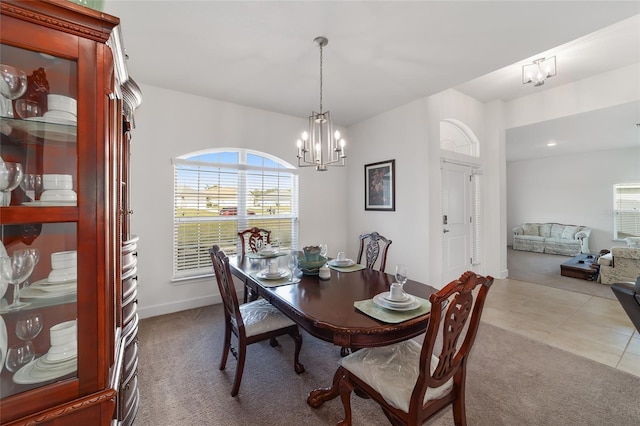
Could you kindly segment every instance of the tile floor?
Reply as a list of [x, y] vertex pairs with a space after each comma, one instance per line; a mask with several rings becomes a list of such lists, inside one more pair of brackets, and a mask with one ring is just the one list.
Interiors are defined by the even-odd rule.
[[640, 336], [617, 300], [612, 300], [553, 288], [541, 285], [510, 279], [495, 280], [487, 298], [482, 319], [486, 322], [610, 366], [640, 377]]

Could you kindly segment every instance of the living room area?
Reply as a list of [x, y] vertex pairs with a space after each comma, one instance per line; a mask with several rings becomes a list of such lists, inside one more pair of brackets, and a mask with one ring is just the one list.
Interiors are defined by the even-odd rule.
[[[640, 150], [637, 145], [639, 129], [621, 125], [618, 120], [625, 116], [630, 120], [638, 114], [640, 103], [631, 102], [624, 104], [510, 129], [506, 132], [507, 180], [507, 245], [508, 287], [503, 283], [497, 285], [484, 320], [570, 352], [640, 376], [640, 338], [611, 289], [611, 283], [598, 283], [598, 256], [616, 247], [627, 247], [626, 234], [621, 220], [616, 215], [616, 184], [635, 185], [637, 194], [640, 180], [638, 165]], [[587, 228], [586, 248], [574, 239], [574, 247], [544, 246], [542, 224], [574, 225], [570, 239], [583, 227]], [[552, 141], [560, 142], [578, 141], [582, 148], [579, 152], [559, 152], [547, 144]], [[585, 273], [567, 273], [566, 266], [578, 257], [586, 259], [584, 265], [578, 265]], [[538, 223], [527, 232], [535, 236], [524, 245], [514, 238], [514, 233], [526, 234], [522, 227]], [[526, 151], [532, 144], [546, 148], [536, 153]]]

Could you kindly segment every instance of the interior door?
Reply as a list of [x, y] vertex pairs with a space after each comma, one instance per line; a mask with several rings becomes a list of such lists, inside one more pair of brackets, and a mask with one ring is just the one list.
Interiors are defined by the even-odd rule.
[[471, 269], [472, 220], [471, 199], [472, 201], [471, 168], [472, 167], [444, 162], [441, 167], [442, 221], [443, 243], [443, 283], [447, 283], [460, 277], [463, 272]]

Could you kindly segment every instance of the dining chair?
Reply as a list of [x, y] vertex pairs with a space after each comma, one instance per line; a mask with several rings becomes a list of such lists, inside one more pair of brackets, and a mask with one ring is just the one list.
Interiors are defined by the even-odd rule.
[[[247, 253], [257, 253], [263, 245], [270, 243], [271, 230], [256, 227], [252, 227], [237, 233], [241, 242], [241, 253], [243, 257]], [[250, 288], [245, 282], [244, 287], [243, 301], [245, 304], [248, 300], [253, 299]]]
[[[222, 356], [219, 369], [225, 370], [229, 351], [238, 360], [231, 395], [236, 397], [240, 386], [246, 357], [247, 345], [271, 339], [271, 346], [277, 345], [275, 337], [287, 334], [295, 341], [294, 362], [294, 368], [297, 375], [302, 373], [306, 370], [299, 360], [299, 355], [302, 344], [302, 337], [296, 324], [274, 306], [264, 299], [260, 299], [240, 305], [238, 301], [228, 258], [219, 246], [215, 245], [209, 250], [217, 282], [224, 306], [225, 324], [225, 336]], [[236, 351], [231, 344], [232, 334], [236, 336], [238, 343], [238, 350]]]
[[346, 417], [339, 425], [346, 426], [351, 425], [352, 417], [350, 405], [351, 392], [355, 391], [358, 396], [369, 397], [378, 403], [386, 416], [393, 425], [420, 425], [449, 405], [453, 404], [453, 417], [456, 425], [466, 425], [465, 398], [466, 367], [469, 353], [474, 342], [487, 293], [494, 280], [491, 276], [484, 277], [469, 271], [430, 296], [431, 312], [423, 343], [411, 339], [388, 346], [362, 349], [342, 359], [334, 379], [339, 381], [339, 390]]
[[379, 270], [384, 272], [386, 264], [387, 253], [392, 242], [392, 240], [385, 238], [377, 232], [373, 232], [368, 234], [363, 234], [359, 236], [360, 241], [359, 250], [357, 257], [357, 263], [361, 263], [363, 255], [365, 255], [366, 263], [367, 268], [373, 269], [378, 257], [380, 257]]

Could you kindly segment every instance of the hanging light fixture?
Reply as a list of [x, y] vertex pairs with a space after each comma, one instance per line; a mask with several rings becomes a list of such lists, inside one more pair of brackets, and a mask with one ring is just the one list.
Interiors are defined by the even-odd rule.
[[523, 84], [534, 83], [534, 86], [540, 86], [544, 84], [545, 79], [552, 77], [556, 75], [556, 57], [554, 56], [548, 59], [542, 58], [535, 60], [532, 64], [524, 65], [523, 68]]
[[297, 142], [297, 149], [298, 167], [304, 167], [315, 166], [317, 171], [326, 171], [328, 166], [344, 166], [346, 157], [345, 152], [345, 141], [341, 137], [339, 131], [334, 132], [331, 117], [329, 111], [323, 111], [323, 99], [322, 95], [323, 83], [323, 47], [328, 44], [328, 39], [324, 37], [316, 37], [313, 42], [319, 47], [320, 53], [320, 105], [319, 112], [313, 112], [309, 119], [309, 132], [303, 132], [301, 138]]

